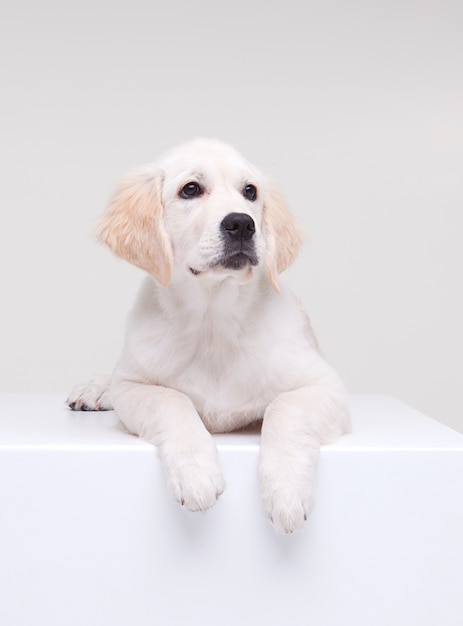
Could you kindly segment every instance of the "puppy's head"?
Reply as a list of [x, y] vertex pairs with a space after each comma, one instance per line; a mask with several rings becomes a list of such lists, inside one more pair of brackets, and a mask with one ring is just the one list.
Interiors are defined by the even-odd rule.
[[249, 280], [264, 267], [274, 288], [278, 290], [278, 274], [293, 262], [301, 243], [301, 237], [294, 220], [280, 194], [264, 176], [230, 147], [219, 142], [208, 140], [195, 140], [169, 152], [152, 165], [140, 170], [121, 182], [97, 228], [97, 236], [118, 255], [148, 272], [162, 285], [166, 286], [173, 277], [182, 279], [187, 275], [197, 280], [207, 277], [217, 281], [230, 276], [242, 282]]

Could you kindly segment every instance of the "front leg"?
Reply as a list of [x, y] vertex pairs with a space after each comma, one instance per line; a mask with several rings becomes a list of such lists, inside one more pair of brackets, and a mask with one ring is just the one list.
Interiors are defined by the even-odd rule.
[[123, 381], [114, 383], [111, 390], [111, 399], [116, 412], [129, 431], [156, 445], [161, 459], [169, 489], [180, 504], [191, 511], [205, 510], [213, 506], [226, 487], [219, 464], [216, 446], [189, 398], [181, 393], [166, 387]]
[[345, 391], [335, 376], [333, 380], [319, 381], [313, 385], [283, 393], [270, 403], [265, 413], [263, 421], [260, 460], [260, 476], [262, 504], [265, 512], [277, 528], [287, 533], [291, 533], [301, 527], [313, 508], [313, 499], [315, 471], [321, 444], [329, 443], [337, 439], [339, 435], [350, 430], [350, 422]]

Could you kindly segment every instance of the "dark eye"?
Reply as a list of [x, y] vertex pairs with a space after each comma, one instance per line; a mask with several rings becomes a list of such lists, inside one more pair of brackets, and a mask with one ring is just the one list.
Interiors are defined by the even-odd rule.
[[183, 186], [179, 193], [179, 197], [186, 199], [190, 199], [201, 196], [203, 193], [203, 189], [198, 183], [194, 182], [189, 182]]
[[254, 185], [250, 184], [246, 185], [243, 191], [243, 194], [245, 198], [251, 201], [255, 201], [257, 197], [257, 189]]

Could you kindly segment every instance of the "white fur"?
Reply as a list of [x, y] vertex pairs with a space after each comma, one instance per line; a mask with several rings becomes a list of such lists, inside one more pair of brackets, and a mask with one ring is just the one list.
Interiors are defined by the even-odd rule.
[[[230, 147], [215, 141], [197, 140], [172, 151], [135, 175], [117, 191], [99, 229], [100, 236], [115, 252], [149, 272], [128, 322], [125, 348], [112, 377], [110, 393], [112, 406], [128, 429], [156, 445], [165, 471], [168, 485], [177, 500], [190, 510], [203, 510], [213, 506], [225, 486], [211, 432], [228, 432], [263, 418], [260, 473], [263, 509], [278, 529], [291, 533], [302, 525], [312, 509], [314, 472], [320, 445], [331, 442], [350, 428], [346, 393], [338, 376], [320, 355], [307, 317], [291, 293], [279, 283], [278, 273], [291, 263], [301, 242], [298, 230], [282, 199], [268, 180]], [[224, 217], [231, 212], [244, 213], [254, 218], [257, 264], [234, 270], [215, 264], [223, 253], [224, 239], [219, 227]], [[104, 378], [74, 390], [67, 401], [74, 408], [110, 408], [107, 399], [108, 380]], [[179, 198], [179, 190], [192, 179], [201, 183], [204, 195], [191, 199]], [[253, 202], [243, 196], [243, 187], [251, 182], [258, 188], [258, 198]]]

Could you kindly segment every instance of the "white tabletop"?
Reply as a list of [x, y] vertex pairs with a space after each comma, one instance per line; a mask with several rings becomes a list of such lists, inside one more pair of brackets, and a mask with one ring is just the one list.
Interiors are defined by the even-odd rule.
[[[72, 412], [65, 404], [65, 396], [58, 394], [38, 394], [0, 393], [0, 450], [27, 449], [53, 449], [152, 450], [150, 444], [128, 434], [113, 411], [101, 412]], [[390, 396], [353, 395], [350, 399], [353, 427], [352, 433], [343, 437], [336, 443], [324, 448], [325, 452], [348, 451], [403, 450], [463, 450], [463, 435], [428, 417]], [[250, 432], [214, 435], [219, 449], [232, 448], [256, 448], [259, 444], [259, 432]]]

